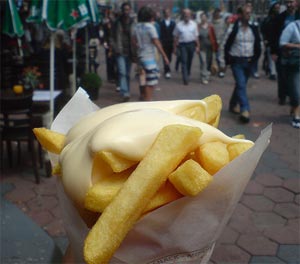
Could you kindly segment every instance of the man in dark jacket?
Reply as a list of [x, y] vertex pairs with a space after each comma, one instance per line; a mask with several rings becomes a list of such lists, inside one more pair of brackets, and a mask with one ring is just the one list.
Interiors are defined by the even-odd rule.
[[235, 87], [230, 100], [229, 107], [230, 112], [237, 114], [240, 114], [240, 121], [247, 124], [250, 120], [250, 107], [247, 95], [247, 85], [248, 79], [252, 72], [253, 67], [259, 58], [261, 53], [261, 47], [259, 30], [257, 26], [249, 23], [252, 8], [246, 5], [238, 10], [239, 19], [235, 22], [233, 26], [228, 29], [225, 39], [226, 39], [225, 46], [225, 58], [226, 64], [230, 64], [235, 81]]
[[124, 101], [128, 101], [130, 98], [130, 79], [131, 63], [133, 52], [131, 42], [131, 35], [133, 28], [133, 21], [130, 16], [131, 6], [128, 2], [124, 2], [121, 7], [121, 14], [119, 18], [115, 22], [113, 26], [112, 35], [111, 46], [113, 47], [113, 51], [116, 57], [118, 73], [118, 82], [120, 86], [120, 91], [122, 95]]
[[[173, 49], [173, 31], [176, 25], [174, 21], [171, 19], [170, 14], [170, 10], [168, 9], [164, 9], [166, 10], [163, 10], [164, 19], [161, 20], [160, 25], [160, 38], [164, 51], [166, 54], [168, 58], [169, 62], [171, 62]], [[166, 78], [168, 79], [171, 77], [170, 66], [164, 63], [164, 73]]]
[[281, 51], [279, 47], [279, 40], [282, 32], [285, 27], [291, 22], [299, 18], [299, 14], [296, 10], [297, 4], [296, 0], [286, 0], [285, 2], [286, 6], [286, 10], [278, 15], [274, 21], [270, 34], [271, 38], [270, 43], [271, 55], [276, 64], [277, 75], [278, 93], [279, 104], [284, 105], [285, 103], [288, 92], [287, 93], [286, 82], [287, 84], [286, 76], [287, 76], [285, 67], [281, 66], [281, 55], [282, 57]]

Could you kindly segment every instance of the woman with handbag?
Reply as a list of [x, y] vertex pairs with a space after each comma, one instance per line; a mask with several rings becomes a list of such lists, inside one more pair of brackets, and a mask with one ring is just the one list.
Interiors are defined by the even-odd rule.
[[300, 128], [300, 75], [300, 20], [298, 19], [288, 25], [283, 31], [280, 38], [280, 46], [282, 50], [282, 54], [281, 63], [283, 67], [286, 67], [288, 92], [290, 97], [291, 112], [292, 118], [292, 126], [295, 128]]

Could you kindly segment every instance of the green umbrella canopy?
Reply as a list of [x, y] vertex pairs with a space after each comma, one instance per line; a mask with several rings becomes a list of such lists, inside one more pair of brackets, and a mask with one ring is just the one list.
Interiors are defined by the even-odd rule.
[[49, 29], [53, 31], [57, 29], [68, 30], [73, 27], [81, 27], [87, 21], [91, 21], [95, 23], [99, 23], [99, 14], [95, 0], [33, 0], [30, 9], [30, 14], [26, 21], [31, 22], [42, 23], [40, 22], [45, 21]]
[[2, 31], [3, 33], [8, 35], [11, 37], [21, 37], [24, 35], [24, 31], [22, 23], [15, 4], [14, 0], [7, 0], [6, 2], [4, 18], [3, 23], [3, 27]]

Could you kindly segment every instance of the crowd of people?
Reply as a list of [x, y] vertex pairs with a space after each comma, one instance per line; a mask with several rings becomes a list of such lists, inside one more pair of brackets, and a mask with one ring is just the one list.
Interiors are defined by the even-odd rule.
[[[300, 109], [299, 105], [300, 97], [300, 14], [300, 0], [285, 0], [281, 1], [271, 0], [269, 12], [263, 20], [258, 20], [253, 13], [253, 8], [250, 0], [238, 8], [236, 14], [230, 14], [218, 8], [209, 12], [199, 11], [195, 14], [188, 8], [183, 9], [180, 17], [175, 18], [169, 9], [163, 9], [162, 16], [146, 5], [138, 10], [138, 15], [134, 16], [130, 2], [124, 2], [119, 11], [107, 9], [100, 25], [89, 26], [89, 33], [90, 43], [96, 39], [105, 49], [107, 80], [116, 84], [116, 90], [120, 93], [122, 102], [130, 100], [130, 79], [133, 63], [135, 72], [139, 79], [140, 95], [140, 100], [152, 100], [153, 89], [158, 83], [160, 74], [167, 79], [172, 78], [172, 70], [170, 64], [174, 57], [176, 71], [180, 68], [183, 85], [189, 85], [192, 64], [195, 56], [199, 60], [200, 68], [199, 80], [204, 86], [212, 81], [212, 74], [222, 79], [230, 68], [235, 81], [229, 104], [229, 112], [239, 115], [241, 122], [246, 123], [250, 121], [251, 109], [247, 94], [247, 82], [250, 77], [259, 78], [258, 69], [258, 62], [262, 54], [263, 68], [269, 79], [277, 82], [279, 106], [286, 104], [288, 98], [291, 108], [292, 126], [300, 129]], [[68, 34], [63, 34], [57, 38], [56, 53], [56, 74], [63, 76], [55, 79], [60, 82], [56, 87], [65, 87], [69, 80], [65, 77], [73, 72], [66, 58], [71, 58], [72, 50]], [[38, 44], [42, 30], [30, 30], [24, 29], [33, 33], [30, 39], [31, 47], [38, 56], [33, 57], [40, 59], [37, 63], [46, 73], [41, 75], [47, 78], [49, 50], [49, 39]], [[77, 31], [77, 53], [83, 52], [80, 40], [86, 34], [81, 30]], [[84, 63], [78, 63], [77, 73], [79, 77], [85, 70]], [[99, 64], [96, 60], [90, 60], [92, 68], [96, 71]], [[159, 69], [162, 60], [163, 69]], [[77, 54], [79, 60], [83, 55]]]
[[[108, 13], [102, 26], [104, 34], [103, 41], [106, 50], [107, 78], [111, 81], [115, 81], [124, 101], [128, 101], [130, 97], [130, 84], [129, 79], [132, 63], [137, 63], [136, 71], [139, 76], [140, 94], [140, 100], [152, 100], [152, 91], [154, 86], [158, 84], [159, 76], [160, 54], [163, 60], [163, 74], [166, 79], [170, 79], [172, 75], [170, 64], [173, 54], [176, 58], [175, 70], [180, 64], [183, 85], [188, 85], [194, 56], [197, 54], [200, 64], [200, 81], [205, 85], [209, 83], [213, 74], [221, 78], [225, 77], [226, 68], [231, 68], [235, 83], [229, 104], [229, 111], [234, 114], [238, 114], [241, 122], [246, 123], [250, 122], [250, 104], [247, 94], [247, 82], [250, 77], [259, 78], [258, 69], [258, 61], [264, 49], [263, 67], [270, 80], [277, 80], [279, 105], [285, 104], [288, 97], [291, 107], [292, 127], [300, 128], [299, 90], [300, 82], [299, 74], [300, 48], [299, 13], [300, 3], [296, 0], [285, 0], [283, 5], [278, 1], [271, 1], [269, 12], [266, 18], [262, 21], [256, 21], [250, 1], [239, 7], [236, 14], [225, 15], [218, 7], [210, 13], [201, 11], [198, 19], [189, 8], [183, 9], [180, 20], [174, 20], [169, 9], [164, 9], [162, 19], [150, 7], [143, 7], [138, 11], [137, 22], [130, 17], [131, 7], [129, 3], [123, 3], [121, 7], [121, 14], [115, 17]], [[280, 10], [285, 7], [284, 12]]]

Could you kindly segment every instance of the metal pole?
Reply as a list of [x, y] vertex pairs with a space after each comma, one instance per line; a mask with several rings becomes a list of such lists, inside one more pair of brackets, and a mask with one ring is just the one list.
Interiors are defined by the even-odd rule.
[[54, 76], [55, 70], [55, 62], [54, 64], [55, 58], [55, 32], [51, 32], [50, 45], [50, 123], [52, 123], [54, 116], [54, 97], [53, 99], [54, 91], [54, 82], [55, 74]]

